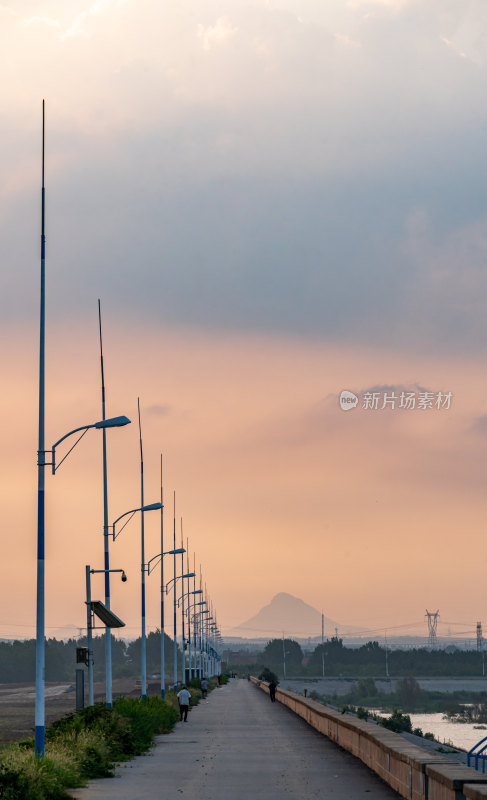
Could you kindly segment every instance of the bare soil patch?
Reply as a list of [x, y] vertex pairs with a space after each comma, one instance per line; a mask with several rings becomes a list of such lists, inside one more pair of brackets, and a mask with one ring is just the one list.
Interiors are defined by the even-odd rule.
[[[33, 736], [35, 715], [35, 683], [11, 683], [9, 684], [0, 684], [0, 744], [5, 744], [9, 742]], [[74, 711], [76, 699], [74, 683], [46, 683], [45, 689], [46, 725]], [[140, 694], [140, 689], [136, 687], [135, 679], [114, 679], [113, 684], [113, 694], [114, 698], [121, 695], [130, 696], [136, 696]], [[103, 681], [94, 684], [95, 696], [95, 701], [103, 701], [105, 697], [105, 685]], [[150, 694], [156, 694], [158, 690], [157, 684], [150, 684], [148, 688]], [[87, 693], [84, 701], [87, 705]]]

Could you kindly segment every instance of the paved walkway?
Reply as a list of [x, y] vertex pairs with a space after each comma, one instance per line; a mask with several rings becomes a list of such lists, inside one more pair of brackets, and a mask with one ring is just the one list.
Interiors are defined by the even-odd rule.
[[215, 690], [190, 712], [187, 723], [178, 723], [171, 734], [157, 737], [157, 744], [148, 755], [139, 757], [117, 768], [115, 778], [92, 781], [87, 789], [73, 790], [72, 795], [80, 800], [173, 800], [177, 797], [201, 800], [309, 800], [325, 798], [331, 800], [357, 800], [367, 793], [372, 800], [396, 800], [399, 796], [358, 760], [318, 733], [290, 711], [278, 703], [272, 704], [267, 695], [246, 680], [232, 680], [227, 685]]

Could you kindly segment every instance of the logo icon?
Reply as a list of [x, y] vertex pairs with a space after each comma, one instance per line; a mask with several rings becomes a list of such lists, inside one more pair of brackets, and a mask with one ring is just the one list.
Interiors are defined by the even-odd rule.
[[353, 393], [347, 390], [343, 390], [340, 395], [339, 400], [340, 408], [344, 411], [348, 411], [356, 407], [358, 403], [358, 397]]

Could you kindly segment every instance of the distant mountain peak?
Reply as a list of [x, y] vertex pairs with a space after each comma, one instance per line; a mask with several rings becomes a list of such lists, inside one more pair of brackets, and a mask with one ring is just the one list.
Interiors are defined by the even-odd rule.
[[286, 600], [289, 599], [303, 603], [305, 602], [300, 599], [301, 598], [297, 598], [289, 593], [285, 592], [279, 592], [272, 598], [271, 603], [275, 602], [273, 601], [278, 601], [282, 599]]
[[[279, 592], [255, 616], [243, 623], [234, 630], [235, 634], [249, 637], [276, 638], [284, 634], [290, 636], [302, 637], [319, 636], [321, 632], [321, 612], [302, 600], [286, 592]], [[336, 625], [333, 620], [325, 618], [325, 630], [331, 636], [331, 628]]]

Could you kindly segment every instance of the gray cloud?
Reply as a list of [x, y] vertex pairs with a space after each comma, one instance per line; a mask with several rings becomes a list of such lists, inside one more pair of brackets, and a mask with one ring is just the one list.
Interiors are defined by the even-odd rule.
[[470, 429], [475, 434], [487, 435], [487, 414], [477, 418], [473, 423]]
[[[219, 5], [212, 4], [179, 20], [180, 49], [163, 56], [155, 31], [144, 31], [147, 45], [114, 68], [97, 41], [80, 39], [79, 47], [95, 48], [94, 69], [87, 64], [87, 82], [95, 94], [95, 101], [82, 95], [80, 103], [100, 103], [102, 125], [89, 105], [87, 126], [79, 124], [79, 109], [48, 107], [48, 293], [51, 315], [86, 315], [97, 295], [107, 299], [112, 310], [133, 322], [141, 318], [216, 329], [273, 332], [344, 342], [365, 342], [422, 351], [485, 349], [487, 342], [481, 299], [487, 289], [487, 228], [486, 163], [483, 156], [487, 114], [484, 107], [485, 75], [481, 34], [486, 14], [482, 3], [442, 2], [389, 4], [330, 4], [328, 11], [312, 1], [297, 5], [288, 0], [277, 8], [230, 4], [219, 27]], [[0, 203], [3, 263], [0, 306], [3, 316], [32, 316], [36, 311], [38, 189], [31, 178], [17, 185]], [[35, 134], [19, 136], [11, 117], [1, 127], [0, 140], [13, 174], [39, 153]], [[134, 4], [128, 4], [126, 25], [141, 22]], [[55, 26], [51, 26], [52, 52], [57, 46]], [[80, 66], [67, 62], [68, 76]], [[102, 24], [95, 16], [83, 25]], [[68, 14], [62, 29], [73, 23]]]
[[168, 416], [171, 412], [170, 406], [161, 404], [156, 404], [148, 406], [144, 409], [150, 414], [156, 416]]

